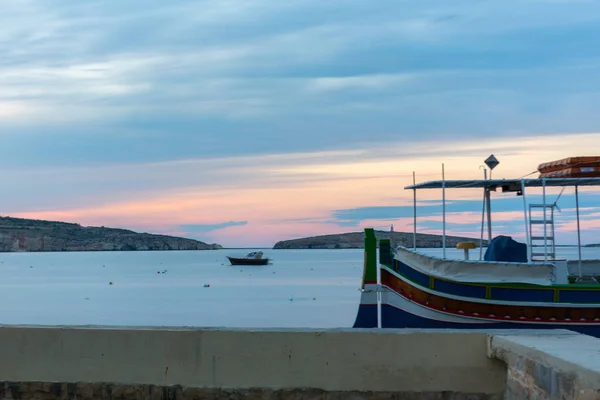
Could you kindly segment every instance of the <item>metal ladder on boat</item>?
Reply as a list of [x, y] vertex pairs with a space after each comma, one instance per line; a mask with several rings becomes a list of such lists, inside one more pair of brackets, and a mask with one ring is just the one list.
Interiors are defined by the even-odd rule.
[[[556, 203], [551, 204], [529, 204], [529, 222], [530, 256], [532, 261], [537, 261], [552, 260], [556, 258], [555, 234], [554, 219], [554, 210]], [[544, 210], [546, 211], [544, 220]]]

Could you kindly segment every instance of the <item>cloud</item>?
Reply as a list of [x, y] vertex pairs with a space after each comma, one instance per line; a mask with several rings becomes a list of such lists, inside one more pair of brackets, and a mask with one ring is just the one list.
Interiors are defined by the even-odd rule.
[[227, 222], [211, 224], [183, 224], [178, 227], [183, 231], [194, 234], [197, 233], [204, 233], [211, 232], [231, 227], [244, 226], [248, 224], [248, 221], [231, 221]]
[[[595, 46], [600, 29], [600, 2], [533, 1], [524, 9], [515, 0], [402, 2], [383, 0], [374, 4], [357, 0], [285, 2], [270, 0], [183, 0], [168, 4], [157, 0], [106, 1], [28, 0], [0, 2], [0, 139], [0, 176], [6, 196], [0, 197], [0, 209], [11, 213], [169, 231], [190, 223], [213, 224], [248, 220], [248, 224], [209, 232], [220, 239], [243, 240], [264, 228], [270, 237], [340, 229], [408, 217], [411, 194], [402, 190], [416, 170], [418, 180], [439, 179], [441, 161], [450, 177], [480, 178], [480, 163], [491, 151], [502, 158], [496, 175], [519, 176], [533, 171], [539, 162], [583, 153], [598, 147], [600, 118], [595, 106], [600, 100], [600, 50]], [[480, 191], [455, 193], [449, 212], [468, 212], [460, 204], [478, 206]], [[440, 201], [439, 193], [420, 191], [418, 201]], [[433, 202], [425, 210], [437, 216]]]
[[309, 91], [320, 92], [327, 92], [354, 89], [375, 89], [373, 90], [389, 89], [390, 87], [410, 81], [411, 77], [407, 75], [367, 75], [365, 76], [333, 77], [323, 77], [310, 79], [308, 82], [308, 87]]
[[[405, 205], [403, 206], [374, 206], [332, 211], [334, 220], [345, 221], [382, 220], [391, 220], [410, 217], [413, 216], [413, 205]], [[447, 210], [447, 217], [457, 223], [465, 220], [472, 222], [474, 216], [482, 218], [477, 212], [482, 206], [482, 200], [451, 200], [446, 202]], [[417, 217], [419, 221], [433, 220], [437, 220], [441, 221], [442, 210], [442, 206], [441, 202], [433, 201], [421, 202], [417, 207]], [[505, 211], [520, 205], [519, 199], [503, 199], [494, 203], [496, 213], [503, 214], [508, 212], [511, 216], [510, 219], [515, 218], [511, 211]]]
[[[86, 119], [133, 123], [141, 113], [145, 119], [156, 119], [155, 112], [160, 109], [164, 118], [174, 121], [182, 117], [253, 118], [259, 116], [293, 115], [301, 119], [304, 114], [328, 115], [355, 110], [384, 112], [386, 119], [392, 118], [391, 111], [409, 116], [429, 102], [441, 101], [452, 107], [474, 107], [500, 118], [499, 109], [517, 100], [523, 84], [547, 89], [546, 81], [565, 82], [549, 76], [555, 68], [573, 59], [568, 57], [537, 65], [535, 74], [506, 64], [536, 60], [535, 54], [521, 57], [506, 57], [507, 50], [523, 53], [522, 39], [509, 36], [515, 32], [540, 43], [525, 50], [544, 52], [547, 44], [535, 29], [558, 29], [574, 26], [592, 34], [594, 3], [582, 4], [578, 10], [561, 5], [532, 5], [531, 14], [513, 14], [513, 5], [494, 2], [474, 5], [463, 2], [433, 2], [427, 7], [385, 0], [379, 7], [368, 7], [356, 1], [319, 3], [315, 1], [292, 4], [270, 1], [255, 2], [227, 1], [222, 3], [182, 1], [169, 6], [156, 2], [145, 3], [133, 2], [117, 7], [110, 3], [94, 1], [79, 5], [56, 1], [31, 1], [8, 5], [3, 20], [5, 41], [13, 43], [1, 72], [9, 95], [43, 103], [31, 109], [40, 122], [53, 116], [52, 111], [85, 103], [73, 116], [85, 115]], [[353, 98], [340, 98], [340, 89], [358, 90]], [[491, 99], [472, 103], [468, 100], [475, 92]], [[576, 69], [594, 59], [590, 56], [577, 59]], [[442, 109], [429, 107], [428, 112], [438, 114]], [[517, 107], [504, 111], [514, 115]], [[421, 93], [432, 97], [424, 102]], [[457, 113], [453, 108], [444, 118]], [[455, 100], [447, 104], [448, 95]]]

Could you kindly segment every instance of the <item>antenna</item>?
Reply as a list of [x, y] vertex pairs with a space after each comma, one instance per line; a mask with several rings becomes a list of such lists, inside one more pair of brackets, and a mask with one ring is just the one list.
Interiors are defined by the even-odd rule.
[[561, 211], [558, 205], [557, 206], [558, 201], [562, 195], [566, 187], [563, 187], [560, 193], [554, 203], [553, 202], [553, 207], [557, 209], [560, 213]]

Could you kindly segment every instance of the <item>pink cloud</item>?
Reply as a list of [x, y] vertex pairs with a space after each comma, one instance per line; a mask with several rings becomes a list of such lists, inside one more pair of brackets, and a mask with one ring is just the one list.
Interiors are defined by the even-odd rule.
[[[481, 223], [482, 216], [480, 212], [454, 212], [450, 213], [446, 213], [446, 224], [474, 224]], [[504, 212], [493, 212], [492, 219], [493, 222], [523, 220], [523, 213], [516, 211], [506, 211]], [[436, 215], [434, 216], [427, 216], [419, 217], [417, 223], [420, 221], [427, 221], [442, 222], [443, 218], [442, 215]]]
[[[581, 219], [580, 224], [581, 230], [591, 230], [600, 229], [600, 219]], [[563, 232], [577, 232], [577, 224], [576, 220], [572, 221], [563, 222], [558, 225], [558, 229]]]

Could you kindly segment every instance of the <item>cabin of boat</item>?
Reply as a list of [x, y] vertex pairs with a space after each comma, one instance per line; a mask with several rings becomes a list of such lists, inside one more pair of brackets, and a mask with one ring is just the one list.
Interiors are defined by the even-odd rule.
[[262, 250], [257, 252], [253, 252], [249, 253], [244, 257], [233, 257], [227, 256], [228, 260], [230, 261], [231, 265], [267, 265], [269, 262], [269, 258], [262, 258], [263, 254]]
[[[489, 179], [481, 180], [446, 180], [421, 183], [405, 187], [414, 192], [414, 228], [413, 249], [401, 246], [393, 249], [389, 239], [380, 240], [378, 258], [376, 237], [372, 229], [365, 229], [365, 263], [362, 287], [361, 302], [354, 326], [358, 328], [453, 328], [568, 329], [600, 338], [600, 285], [595, 278], [600, 275], [600, 260], [582, 260], [581, 248], [579, 197], [578, 187], [600, 186], [600, 177], [513, 179]], [[479, 259], [470, 259], [468, 253], [477, 243], [462, 243], [457, 246], [466, 252], [464, 261], [446, 258], [445, 234], [446, 230], [446, 189], [483, 189], [482, 233], [479, 242]], [[427, 255], [416, 250], [417, 211], [416, 192], [425, 189], [441, 189], [443, 213], [442, 257]], [[548, 204], [546, 191], [548, 187], [574, 188], [576, 205], [578, 260], [569, 260], [557, 257], [554, 227], [554, 211], [557, 203]], [[523, 199], [525, 245], [506, 236], [492, 237], [490, 193], [499, 190], [504, 193], [515, 193]], [[532, 187], [542, 188], [542, 204], [527, 203], [526, 189]], [[487, 213], [488, 245], [484, 256], [483, 228]], [[560, 168], [575, 168], [567, 163]]]

